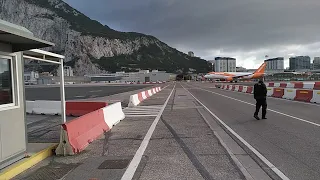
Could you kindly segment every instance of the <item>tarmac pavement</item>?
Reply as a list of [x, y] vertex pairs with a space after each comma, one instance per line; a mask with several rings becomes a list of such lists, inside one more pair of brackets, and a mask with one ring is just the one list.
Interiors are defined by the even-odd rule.
[[320, 123], [319, 112], [320, 106], [315, 104], [292, 101], [275, 98], [267, 98], [268, 105], [267, 120], [256, 121], [253, 116], [255, 102], [251, 94], [240, 93], [214, 88], [214, 84], [204, 83], [184, 83], [183, 85], [218, 117], [264, 156], [277, 168], [285, 174], [288, 178], [300, 180], [303, 179], [319, 179], [320, 175], [320, 158], [319, 153], [320, 143], [320, 130], [319, 132]]
[[[204, 108], [178, 83], [173, 90], [174, 85], [171, 85], [142, 103], [139, 107], [123, 109], [127, 117], [113, 128], [112, 130], [93, 142], [81, 153], [77, 155], [64, 157], [60, 156], [56, 156], [49, 158], [18, 177], [16, 179], [100, 179], [121, 179], [126, 172], [133, 170], [134, 174], [133, 179], [228, 179], [232, 180], [239, 179], [270, 179], [260, 167], [223, 131], [210, 115], [206, 114]], [[131, 167], [132, 159], [139, 160], [138, 167]], [[143, 152], [141, 157], [137, 157], [141, 150], [142, 143], [147, 145]], [[158, 116], [160, 121], [156, 124], [154, 131], [150, 131], [152, 124], [156, 122]], [[159, 114], [165, 102], [167, 102], [163, 114]], [[151, 132], [151, 136], [150, 140], [143, 139]]]

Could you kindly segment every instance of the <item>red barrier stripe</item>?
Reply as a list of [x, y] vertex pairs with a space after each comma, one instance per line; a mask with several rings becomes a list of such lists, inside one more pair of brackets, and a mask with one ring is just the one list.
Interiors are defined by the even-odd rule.
[[294, 88], [303, 88], [304, 84], [303, 86], [303, 82], [295, 82], [294, 84]]
[[243, 86], [239, 86], [239, 88], [238, 92], [242, 92], [243, 88]]
[[273, 91], [272, 97], [282, 98], [284, 95], [284, 89], [282, 88], [274, 88]]
[[313, 90], [298, 90], [296, 91], [296, 95], [294, 99], [294, 100], [301, 101], [310, 102], [310, 101], [313, 97]]
[[66, 115], [71, 116], [81, 116], [97, 110], [102, 108], [109, 105], [105, 102], [66, 102]]
[[274, 83], [272, 82], [270, 82], [268, 86], [269, 87], [274, 87]]
[[315, 90], [320, 90], [320, 82], [315, 82], [314, 87]]
[[63, 129], [67, 131], [68, 137], [68, 139], [73, 149], [74, 154], [75, 153], [79, 153], [84, 149], [93, 141], [99, 137], [103, 132], [107, 131], [111, 130], [110, 129], [104, 120], [104, 116], [102, 108], [98, 110], [90, 113], [80, 117], [72, 120], [62, 125]]
[[141, 103], [143, 100], [144, 100], [142, 96], [142, 92], [138, 93], [138, 98]]
[[145, 94], [148, 99], [150, 97], [148, 91], [145, 91]]
[[287, 87], [287, 83], [280, 83], [280, 87], [285, 88]]
[[251, 93], [253, 91], [253, 87], [252, 86], [248, 86], [246, 94], [247, 93]]

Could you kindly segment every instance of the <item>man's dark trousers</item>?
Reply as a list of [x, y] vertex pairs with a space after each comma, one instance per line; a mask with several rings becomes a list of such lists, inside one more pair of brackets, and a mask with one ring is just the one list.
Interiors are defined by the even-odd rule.
[[265, 118], [266, 116], [267, 105], [266, 98], [261, 98], [263, 99], [256, 99], [256, 110], [254, 114], [254, 115], [258, 116], [261, 105], [262, 107], [262, 118]]

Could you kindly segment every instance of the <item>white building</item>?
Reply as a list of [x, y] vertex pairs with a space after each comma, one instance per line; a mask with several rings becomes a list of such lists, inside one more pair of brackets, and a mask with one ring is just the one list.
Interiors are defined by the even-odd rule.
[[236, 60], [235, 58], [225, 57], [216, 57], [215, 60], [215, 72], [236, 72]]
[[236, 72], [246, 72], [248, 70], [246, 68], [242, 67], [236, 67]]
[[316, 69], [314, 70], [319, 69], [320, 69], [320, 57], [314, 57], [313, 64], [313, 69]]
[[30, 71], [32, 72], [24, 72], [24, 80], [25, 84], [37, 84], [37, 80], [39, 77], [39, 73], [34, 71]]
[[189, 56], [194, 57], [194, 52], [190, 51], [188, 53]]
[[284, 58], [282, 57], [276, 57], [278, 58], [273, 58], [265, 60], [266, 64], [267, 62], [266, 71], [284, 71]]
[[138, 72], [118, 72], [110, 74], [89, 75], [85, 75], [91, 78], [91, 81], [115, 82], [126, 83], [140, 83], [151, 82], [168, 81], [170, 78], [170, 74], [163, 71], [154, 70], [151, 72], [148, 70], [141, 70]]
[[[73, 71], [72, 67], [68, 66], [64, 66], [64, 76], [70, 77], [68, 76], [75, 76], [73, 75]], [[58, 69], [57, 72], [58, 76], [60, 76], [60, 73]]]

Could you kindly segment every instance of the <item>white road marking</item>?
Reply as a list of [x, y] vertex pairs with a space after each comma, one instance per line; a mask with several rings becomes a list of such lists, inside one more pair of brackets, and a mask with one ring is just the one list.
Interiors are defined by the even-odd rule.
[[156, 115], [126, 115], [126, 117], [155, 117], [158, 115], [154, 114]]
[[88, 92], [91, 92], [89, 93], [98, 92], [102, 92], [102, 90], [93, 90]]
[[[320, 127], [320, 124], [315, 123], [301, 118], [297, 117], [284, 113], [274, 110], [268, 108], [267, 110], [275, 113], [281, 114], [281, 115], [289, 117], [300, 121], [314, 125]], [[204, 89], [200, 88], [196, 88], [198, 89], [212, 93], [220, 96], [224, 97], [240, 102], [253, 106], [254, 106], [256, 105], [245, 101], [244, 101], [234, 98], [221, 94], [214, 92]]]
[[131, 180], [133, 177], [144, 153], [144, 152], [146, 149], [157, 124], [158, 123], [171, 96], [174, 91], [176, 84], [175, 84], [169, 96], [168, 97], [159, 113], [153, 122], [143, 140], [140, 146], [135, 155], [131, 161], [128, 167], [122, 177], [121, 180]]
[[240, 141], [246, 146], [261, 160], [274, 172], [282, 179], [284, 180], [288, 180], [290, 179], [286, 176], [278, 169], [258, 151], [246, 141], [232, 129], [220, 119], [217, 115], [210, 111], [210, 109], [208, 108], [199, 100], [190, 92], [182, 86], [191, 96], [207, 110], [212, 116], [216, 119], [231, 133]]
[[82, 98], [86, 96], [84, 96], [73, 96], [76, 98]]

